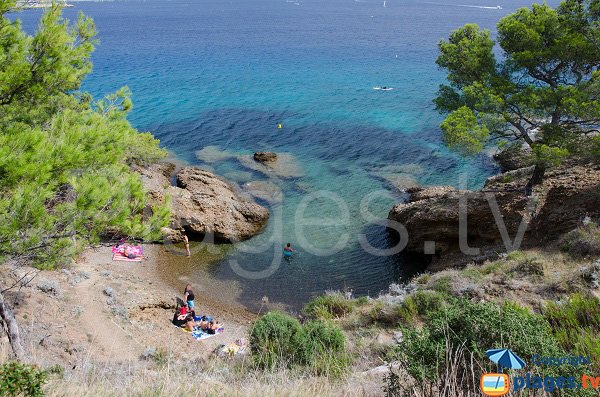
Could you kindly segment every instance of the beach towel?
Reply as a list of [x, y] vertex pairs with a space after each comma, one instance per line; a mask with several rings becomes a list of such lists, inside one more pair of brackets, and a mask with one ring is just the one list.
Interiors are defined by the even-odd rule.
[[194, 326], [194, 331], [191, 332], [192, 336], [193, 337], [197, 340], [204, 340], [217, 335], [223, 333], [224, 329], [223, 327], [220, 328], [216, 330], [215, 334], [210, 334], [200, 328], [200, 327], [196, 326], [195, 328]]
[[129, 258], [124, 255], [124, 251], [125, 247], [122, 245], [112, 246], [113, 257], [113, 261], [139, 262], [144, 259], [143, 254], [143, 246], [137, 246], [129, 245], [129, 251], [137, 256], [134, 258]]
[[[224, 327], [217, 329], [215, 333], [211, 334], [203, 330], [199, 326], [195, 326], [193, 331], [189, 331], [182, 327], [178, 327], [187, 333], [191, 333], [192, 337], [197, 340], [204, 340], [220, 334], [224, 332]], [[199, 321], [203, 320], [212, 322], [213, 318], [209, 316], [195, 316], [194, 319], [195, 321]]]

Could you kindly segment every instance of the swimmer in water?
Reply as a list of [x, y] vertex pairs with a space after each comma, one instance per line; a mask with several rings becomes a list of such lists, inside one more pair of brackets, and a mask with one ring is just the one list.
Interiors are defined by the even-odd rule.
[[291, 243], [287, 243], [287, 244], [283, 249], [283, 253], [284, 257], [291, 257], [292, 255], [295, 251], [291, 246]]

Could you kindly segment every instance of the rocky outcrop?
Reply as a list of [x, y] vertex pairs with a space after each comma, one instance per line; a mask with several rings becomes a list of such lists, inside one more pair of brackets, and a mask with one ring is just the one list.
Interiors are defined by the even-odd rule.
[[503, 172], [515, 170], [529, 166], [533, 163], [533, 155], [530, 147], [521, 145], [513, 144], [500, 151], [493, 155], [493, 158], [500, 167]]
[[[464, 202], [467, 223], [466, 234], [468, 246], [480, 248], [482, 253], [489, 247], [504, 248], [501, 232], [503, 223], [512, 242], [523, 218], [530, 220], [524, 236], [524, 244], [529, 246], [549, 243], [576, 227], [586, 215], [597, 221], [600, 217], [600, 167], [596, 164], [584, 164], [570, 163], [547, 172], [543, 183], [535, 188], [533, 196], [527, 197], [524, 193], [524, 188], [533, 171], [531, 167], [510, 172], [490, 178], [481, 191], [458, 191], [451, 187], [416, 188], [408, 190], [410, 197], [408, 202], [395, 205], [389, 213], [388, 219], [401, 223], [408, 231], [408, 250], [423, 253], [434, 249], [438, 256], [454, 256], [472, 261], [473, 257], [456, 254], [461, 252], [459, 242], [459, 203]], [[494, 199], [498, 209], [498, 217], [493, 214]]]
[[277, 154], [273, 152], [255, 152], [253, 156], [254, 160], [262, 163], [269, 162], [273, 162], [277, 160]]
[[233, 242], [247, 239], [261, 232], [270, 216], [268, 210], [236, 192], [228, 183], [208, 171], [193, 167], [185, 167], [178, 171], [175, 177], [177, 186], [172, 186], [170, 178], [175, 170], [175, 166], [169, 163], [163, 163], [146, 168], [137, 170], [141, 175], [143, 183], [153, 202], [162, 204], [169, 196], [171, 211], [171, 221], [169, 227], [162, 230], [166, 238], [174, 242], [180, 242], [184, 232], [191, 239], [212, 236], [216, 242]]

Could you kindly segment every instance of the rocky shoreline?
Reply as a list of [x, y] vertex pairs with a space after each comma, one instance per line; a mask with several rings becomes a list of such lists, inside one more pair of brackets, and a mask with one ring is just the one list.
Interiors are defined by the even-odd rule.
[[[168, 203], [171, 211], [170, 225], [162, 230], [165, 238], [174, 243], [182, 242], [184, 234], [192, 240], [214, 241], [216, 243], [242, 241], [250, 238], [261, 232], [267, 223], [269, 216], [268, 210], [234, 188], [230, 183], [210, 172], [200, 168], [186, 166], [179, 169], [174, 163], [162, 162], [144, 168], [140, 167], [134, 168], [141, 176], [144, 187], [149, 194], [153, 205]], [[150, 205], [146, 210], [151, 211]]]
[[[409, 199], [394, 206], [389, 213], [388, 220], [400, 223], [405, 227], [409, 237], [406, 250], [426, 255], [431, 259], [430, 270], [440, 270], [448, 267], [461, 266], [474, 261], [484, 260], [495, 254], [507, 251], [502, 229], [507, 231], [509, 245], [513, 243], [523, 220], [527, 223], [522, 242], [524, 247], [542, 247], [553, 243], [562, 235], [576, 228], [585, 218], [600, 220], [600, 164], [591, 162], [571, 160], [547, 172], [542, 183], [536, 186], [531, 196], [525, 195], [525, 187], [533, 172], [533, 167], [520, 168], [488, 178], [483, 188], [477, 191], [459, 190], [449, 186], [423, 187], [408, 189]], [[459, 213], [463, 204], [466, 223], [465, 241], [461, 250], [460, 238], [461, 218]], [[465, 248], [476, 248], [477, 252], [464, 254]], [[497, 212], [491, 209], [497, 206]]]

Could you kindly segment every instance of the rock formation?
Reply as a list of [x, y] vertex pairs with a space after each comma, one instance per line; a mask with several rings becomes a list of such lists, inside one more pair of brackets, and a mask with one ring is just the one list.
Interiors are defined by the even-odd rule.
[[[545, 244], [555, 240], [563, 234], [577, 227], [586, 215], [595, 220], [600, 219], [600, 166], [596, 164], [584, 164], [572, 162], [553, 170], [548, 171], [542, 184], [536, 187], [532, 197], [527, 197], [524, 193], [524, 188], [533, 170], [532, 167], [512, 171], [489, 178], [481, 191], [458, 191], [451, 187], [412, 188], [407, 191], [410, 195], [408, 202], [395, 205], [389, 213], [388, 219], [401, 223], [407, 229], [409, 238], [407, 250], [422, 253], [431, 249], [431, 242], [435, 243], [435, 252], [439, 255], [455, 254], [460, 252], [459, 241], [459, 203], [462, 199], [466, 206], [467, 231], [466, 236], [469, 247], [505, 249], [498, 224], [504, 223], [512, 243], [523, 218], [531, 219], [524, 235], [524, 245], [533, 245]], [[499, 212], [498, 223], [491, 209], [495, 198]], [[464, 260], [474, 259], [463, 255]]]
[[170, 198], [171, 214], [170, 226], [163, 229], [164, 236], [174, 242], [181, 241], [184, 231], [191, 239], [195, 237], [214, 236], [215, 242], [232, 242], [247, 239], [259, 233], [266, 224], [269, 216], [268, 210], [236, 192], [228, 183], [208, 171], [193, 167], [183, 167], [176, 175], [177, 186], [172, 185], [169, 177], [174, 173], [175, 165], [168, 163], [163, 163], [137, 170], [141, 175], [143, 183], [153, 202], [163, 204], [167, 196]]
[[263, 163], [268, 162], [272, 162], [277, 160], [277, 154], [273, 152], [255, 152], [253, 156], [254, 160]]

